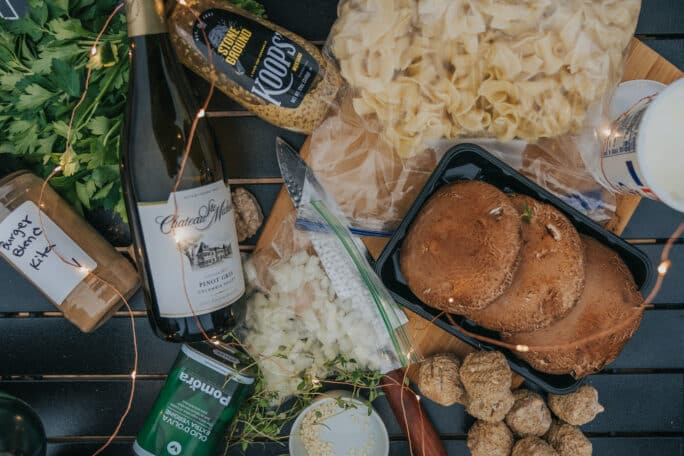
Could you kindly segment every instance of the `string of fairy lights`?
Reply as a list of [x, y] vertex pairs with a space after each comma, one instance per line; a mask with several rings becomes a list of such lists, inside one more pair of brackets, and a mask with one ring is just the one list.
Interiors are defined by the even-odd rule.
[[[93, 271], [73, 260], [65, 258], [58, 250], [54, 249], [56, 256], [64, 263], [79, 270], [82, 274], [90, 274], [116, 293], [126, 307], [131, 325], [133, 356], [133, 366], [129, 374], [131, 386], [127, 404], [115, 428], [101, 447], [94, 452], [93, 456], [101, 454], [117, 437], [124, 422], [131, 410], [135, 393], [139, 356], [134, 313], [126, 297], [111, 283]], [[537, 346], [508, 344], [502, 341], [471, 332], [456, 323], [450, 315], [442, 313], [436, 316], [430, 324], [443, 315], [456, 327], [465, 334], [479, 340], [503, 348], [519, 352], [537, 351], [542, 352], [574, 347], [610, 335], [631, 323], [631, 319], [640, 316], [640, 312], [635, 312], [633, 316], [608, 329], [567, 344]], [[178, 208], [176, 193], [180, 185], [199, 121], [206, 117], [208, 108], [214, 92], [216, 75], [211, 52], [207, 52], [208, 58], [211, 69], [211, 77], [209, 89], [204, 101], [193, 118], [173, 191], [174, 213], [177, 216]], [[669, 238], [663, 249], [657, 269], [658, 275], [654, 287], [637, 310], [649, 307], [660, 290], [664, 279], [673, 263], [668, 256], [676, 240], [684, 234], [684, 223], [682, 223]], [[202, 325], [195, 311], [186, 285], [183, 256], [175, 230], [173, 234], [177, 242], [180, 258], [183, 287], [187, 303], [197, 325], [205, 340], [216, 345], [237, 345], [248, 348], [236, 342], [225, 342], [219, 339], [209, 337]], [[88, 65], [83, 91], [72, 111], [66, 134], [66, 144], [61, 163], [69, 162], [71, 150], [70, 145], [74, 118], [88, 91], [92, 68]], [[421, 397], [407, 386], [408, 369], [405, 369], [402, 383], [388, 376], [383, 377], [387, 383], [378, 386], [401, 386], [402, 410], [406, 422], [407, 414], [403, 398], [407, 390], [419, 404]], [[108, 16], [88, 51], [89, 59], [97, 56], [99, 43], [114, 17], [125, 5], [120, 2]], [[49, 181], [63, 171], [63, 165], [58, 165], [46, 177], [40, 191], [39, 207], [45, 210], [44, 191]], [[188, 6], [186, 0], [175, 0], [178, 5], [189, 9], [196, 18], [208, 49], [210, 48], [204, 25], [198, 13]], [[339, 382], [318, 378], [312, 375], [311, 381], [315, 386], [322, 383], [358, 386], [345, 382]], [[43, 211], [39, 210], [39, 220], [43, 234], [49, 244], [48, 234], [43, 223]], [[425, 425], [423, 414], [419, 408], [421, 425]], [[409, 436], [408, 443], [412, 455], [413, 445]], [[262, 359], [270, 359], [274, 357], [257, 354]]]

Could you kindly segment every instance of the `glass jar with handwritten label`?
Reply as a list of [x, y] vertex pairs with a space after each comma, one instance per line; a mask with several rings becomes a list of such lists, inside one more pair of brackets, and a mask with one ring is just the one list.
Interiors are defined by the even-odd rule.
[[40, 192], [44, 181], [27, 171], [17, 171], [0, 179], [0, 254], [19, 272], [29, 280], [63, 313], [64, 317], [84, 332], [91, 332], [107, 320], [123, 303], [114, 288], [128, 299], [139, 287], [139, 277], [134, 267], [88, 224], [50, 187], [46, 186], [42, 203], [40, 199]]

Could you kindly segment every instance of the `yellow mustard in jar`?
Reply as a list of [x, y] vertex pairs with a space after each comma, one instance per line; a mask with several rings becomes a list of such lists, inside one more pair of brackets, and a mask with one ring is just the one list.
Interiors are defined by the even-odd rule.
[[336, 65], [315, 46], [297, 35], [232, 5], [227, 0], [186, 0], [183, 5], [175, 5], [168, 20], [171, 39], [178, 58], [185, 65], [206, 80], [212, 80], [212, 63], [216, 71], [216, 87], [231, 98], [263, 119], [277, 126], [298, 132], [310, 134], [322, 121], [334, 100], [341, 85], [341, 78]]

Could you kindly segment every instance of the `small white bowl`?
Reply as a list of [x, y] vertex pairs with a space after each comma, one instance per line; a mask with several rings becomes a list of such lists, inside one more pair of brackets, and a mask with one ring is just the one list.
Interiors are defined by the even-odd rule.
[[366, 454], [370, 456], [387, 456], [389, 452], [389, 439], [386, 427], [382, 420], [375, 410], [368, 414], [368, 405], [356, 399], [352, 399], [350, 394], [345, 391], [331, 391], [302, 411], [295, 421], [290, 432], [289, 441], [289, 448], [290, 456], [318, 456], [308, 453], [300, 436], [302, 422], [309, 412], [327, 403], [336, 403], [338, 398], [355, 404], [357, 408], [350, 408], [344, 409], [337, 406], [335, 415], [325, 420], [319, 431], [320, 441], [332, 443], [333, 452], [337, 456], [348, 456], [352, 450], [356, 454]]

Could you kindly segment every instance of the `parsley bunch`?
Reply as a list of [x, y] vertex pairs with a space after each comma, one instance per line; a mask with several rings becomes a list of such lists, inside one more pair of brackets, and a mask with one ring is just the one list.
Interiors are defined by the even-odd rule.
[[[29, 0], [30, 10], [28, 16], [16, 21], [0, 20], [0, 153], [9, 153], [18, 157], [39, 176], [46, 177], [58, 164], [63, 166], [63, 174], [49, 182], [81, 214], [86, 210], [101, 208], [114, 211], [126, 220], [118, 169], [120, 136], [126, 99], [129, 65], [125, 18], [122, 13], [116, 16], [101, 39], [95, 55], [89, 55], [92, 45], [105, 20], [120, 0]], [[74, 119], [69, 150], [65, 152], [67, 127], [71, 113], [83, 90], [87, 67], [93, 68], [88, 92]], [[263, 7], [254, 0], [231, 0], [258, 15], [264, 15]]]
[[[52, 179], [51, 184], [80, 212], [97, 207], [111, 209], [125, 217], [118, 167], [119, 135], [122, 124], [128, 78], [127, 42], [125, 16], [117, 15], [101, 40], [96, 55], [90, 57], [90, 49], [105, 20], [116, 4], [116, 0], [30, 0], [29, 15], [17, 21], [0, 21], [0, 133], [0, 152], [17, 155], [38, 174], [44, 177], [60, 163], [63, 167], [63, 176]], [[74, 118], [70, 151], [64, 151], [70, 115], [83, 90], [87, 66], [93, 67], [89, 92]]]

